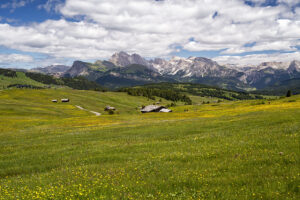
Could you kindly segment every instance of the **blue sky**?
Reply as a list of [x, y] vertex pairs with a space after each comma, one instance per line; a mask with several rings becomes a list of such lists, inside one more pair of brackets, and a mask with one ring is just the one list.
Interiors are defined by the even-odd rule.
[[255, 64], [265, 61], [283, 61], [300, 60], [300, 0], [211, 0], [205, 1], [185, 0], [160, 1], [150, 0], [16, 0], [0, 0], [0, 67], [13, 67], [22, 68], [43, 67], [53, 64], [64, 64], [71, 65], [74, 60], [94, 61], [98, 59], [108, 59], [114, 52], [123, 51], [130, 53], [137, 53], [148, 58], [158, 57], [169, 58], [173, 56], [187, 57], [192, 56], [198, 56], [211, 58], [222, 64], [231, 63], [244, 65]]
[[43, 8], [43, 7], [47, 1], [46, 0], [22, 1], [14, 1], [17, 2], [25, 2], [24, 4], [20, 4], [16, 3], [16, 5], [13, 5], [14, 0], [1, 0], [0, 6], [2, 6], [0, 13], [2, 18], [2, 22], [6, 22], [11, 24], [14, 25], [24, 25], [36, 22], [37, 23], [39, 23], [49, 19], [57, 20], [61, 18], [62, 17], [59, 13], [55, 12], [47, 12], [47, 10]]

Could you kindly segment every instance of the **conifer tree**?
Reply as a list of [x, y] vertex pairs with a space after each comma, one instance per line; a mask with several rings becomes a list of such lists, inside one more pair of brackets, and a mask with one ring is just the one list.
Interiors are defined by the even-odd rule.
[[291, 97], [292, 95], [291, 89], [290, 91], [289, 89], [286, 95], [286, 97]]

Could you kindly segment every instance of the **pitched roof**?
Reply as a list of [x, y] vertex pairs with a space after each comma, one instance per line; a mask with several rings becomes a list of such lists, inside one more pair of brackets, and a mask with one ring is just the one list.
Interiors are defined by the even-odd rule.
[[106, 105], [105, 110], [116, 110], [115, 107], [107, 106]]
[[142, 109], [141, 110], [142, 113], [149, 112], [158, 112], [162, 109], [166, 107], [163, 106], [153, 105], [149, 105], [147, 106]]

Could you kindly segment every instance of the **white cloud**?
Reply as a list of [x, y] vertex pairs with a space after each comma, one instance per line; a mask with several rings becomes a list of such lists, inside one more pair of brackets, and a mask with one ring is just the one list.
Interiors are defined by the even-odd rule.
[[297, 49], [295, 46], [300, 42], [294, 41], [272, 41], [268, 42], [264, 42], [256, 43], [255, 46], [251, 47], [247, 47], [229, 48], [222, 52], [222, 54], [238, 54], [248, 52], [260, 51], [271, 50], [276, 50], [293, 51], [297, 51]]
[[40, 9], [44, 9], [48, 12], [49, 12], [53, 11], [58, 12], [59, 7], [62, 5], [62, 0], [46, 0], [48, 1], [44, 4], [39, 5], [38, 8]]
[[[300, 3], [300, 0], [276, 0], [276, 3], [279, 4], [290, 6], [294, 6]], [[273, 1], [267, 0], [248, 0], [253, 3], [257, 6], [267, 5], [271, 5], [269, 4]], [[245, 0], [240, 0], [243, 1]]]
[[285, 4], [289, 6], [294, 6], [298, 4], [300, 4], [300, 0], [277, 0], [278, 3]]
[[[167, 0], [163, 1], [145, 0], [66, 0], [65, 4], [59, 4], [57, 0], [48, 0], [44, 6], [48, 9], [54, 9], [68, 19], [73, 18], [80, 22], [72, 22], [65, 19], [57, 20], [50, 20], [37, 24], [16, 27], [6, 24], [0, 24], [0, 44], [10, 48], [26, 51], [43, 53], [55, 58], [94, 59], [106, 58], [116, 51], [126, 51], [130, 53], [135, 52], [148, 57], [167, 56], [176, 51], [178, 46], [190, 51], [215, 50], [227, 49], [222, 53], [231, 54], [246, 52], [270, 50], [287, 51], [297, 51], [296, 46], [300, 38], [300, 9], [290, 10], [297, 0], [293, 1], [287, 0], [274, 7], [252, 7], [247, 5], [241, 0], [232, 0], [228, 1], [220, 0]], [[250, 43], [256, 44], [250, 48], [244, 46]]]
[[[296, 38], [300, 38], [300, 23], [292, 19], [282, 20], [277, 19], [283, 14], [292, 13], [289, 8], [283, 5], [275, 7], [251, 7], [244, 4], [244, 1], [237, 0], [229, 1], [216, 0], [198, 1], [189, 0], [183, 1], [177, 0], [156, 2], [152, 0], [132, 0], [128, 1], [110, 0], [104, 0], [100, 2], [96, 0], [83, 1], [79, 0], [67, 0], [65, 5], [61, 8], [61, 12], [67, 17], [85, 16], [85, 19], [94, 21], [109, 30], [117, 29], [121, 31], [147, 34], [152, 33], [160, 35], [166, 35], [169, 39], [169, 44], [167, 48], [173, 51], [170, 47], [177, 46], [175, 44], [182, 45], [184, 49], [192, 51], [213, 50], [218, 50], [228, 48], [234, 48], [240, 51], [245, 51], [243, 47], [246, 43], [252, 42], [263, 43], [274, 43], [274, 40], [284, 41], [286, 44]], [[293, 46], [279, 46], [272, 44], [263, 46], [267, 47], [264, 49], [260, 46], [253, 48], [254, 52], [256, 49], [265, 50], [292, 50]], [[215, 12], [219, 13], [215, 19], [211, 18]], [[194, 41], [188, 41], [192, 37]]]
[[263, 62], [270, 62], [274, 61], [279, 62], [288, 62], [294, 60], [299, 60], [300, 56], [300, 52], [295, 52], [291, 53], [284, 53], [264, 54], [255, 54], [243, 56], [219, 56], [212, 59], [214, 60], [221, 64], [232, 64], [245, 65], [249, 65], [253, 64], [255, 65], [259, 64]]
[[20, 54], [0, 54], [0, 64], [14, 63], [17, 62], [32, 62], [34, 60], [31, 56]]

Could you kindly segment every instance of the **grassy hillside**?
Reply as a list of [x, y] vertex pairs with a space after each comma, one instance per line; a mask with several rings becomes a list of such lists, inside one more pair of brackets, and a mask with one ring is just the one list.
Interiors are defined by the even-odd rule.
[[[85, 91], [81, 90], [63, 89], [49, 89], [37, 90], [37, 91], [29, 89], [14, 89], [10, 90], [5, 90], [1, 91], [0, 96], [2, 112], [3, 115], [13, 113], [20, 115], [31, 115], [29, 116], [44, 114], [50, 117], [57, 117], [58, 115], [64, 118], [73, 117], [75, 116], [71, 113], [74, 111], [76, 116], [94, 116], [86, 111], [77, 112], [80, 111], [75, 106], [77, 105], [87, 109], [105, 114], [104, 110], [105, 106], [109, 105], [117, 108], [117, 111], [122, 114], [127, 113], [137, 113], [137, 108], [146, 105], [155, 103], [155, 101], [147, 99], [148, 98], [130, 96], [125, 93], [103, 92]], [[69, 103], [52, 103], [51, 100], [55, 99], [59, 100], [65, 98], [71, 99]], [[161, 104], [169, 104], [170, 102], [163, 99], [162, 100]]]
[[96, 82], [90, 81], [83, 77], [65, 78], [59, 78], [49, 75], [39, 73], [27, 72], [20, 72], [12, 70], [6, 69], [0, 69], [0, 89], [15, 88], [52, 88], [70, 88], [82, 90], [93, 90], [102, 91], [106, 90], [98, 84]]
[[16, 72], [16, 76], [12, 77], [3, 75], [4, 74], [0, 74], [0, 89], [4, 89], [11, 85], [19, 84], [22, 85], [29, 85], [39, 87], [45, 87], [46, 85], [39, 82], [33, 80], [26, 76], [24, 72]]
[[[233, 101], [211, 104], [173, 107], [174, 113], [157, 113], [141, 114], [135, 108], [149, 102], [146, 98], [132, 96], [122, 93], [48, 89], [42, 90], [0, 90], [0, 199], [154, 199], [299, 199], [299, 144], [300, 96], [270, 101], [263, 100]], [[103, 107], [108, 104], [117, 107], [121, 114], [96, 116], [87, 111], [77, 109], [74, 105], [79, 105], [87, 109], [102, 112]], [[51, 98], [71, 98], [70, 103], [51, 103]]]

